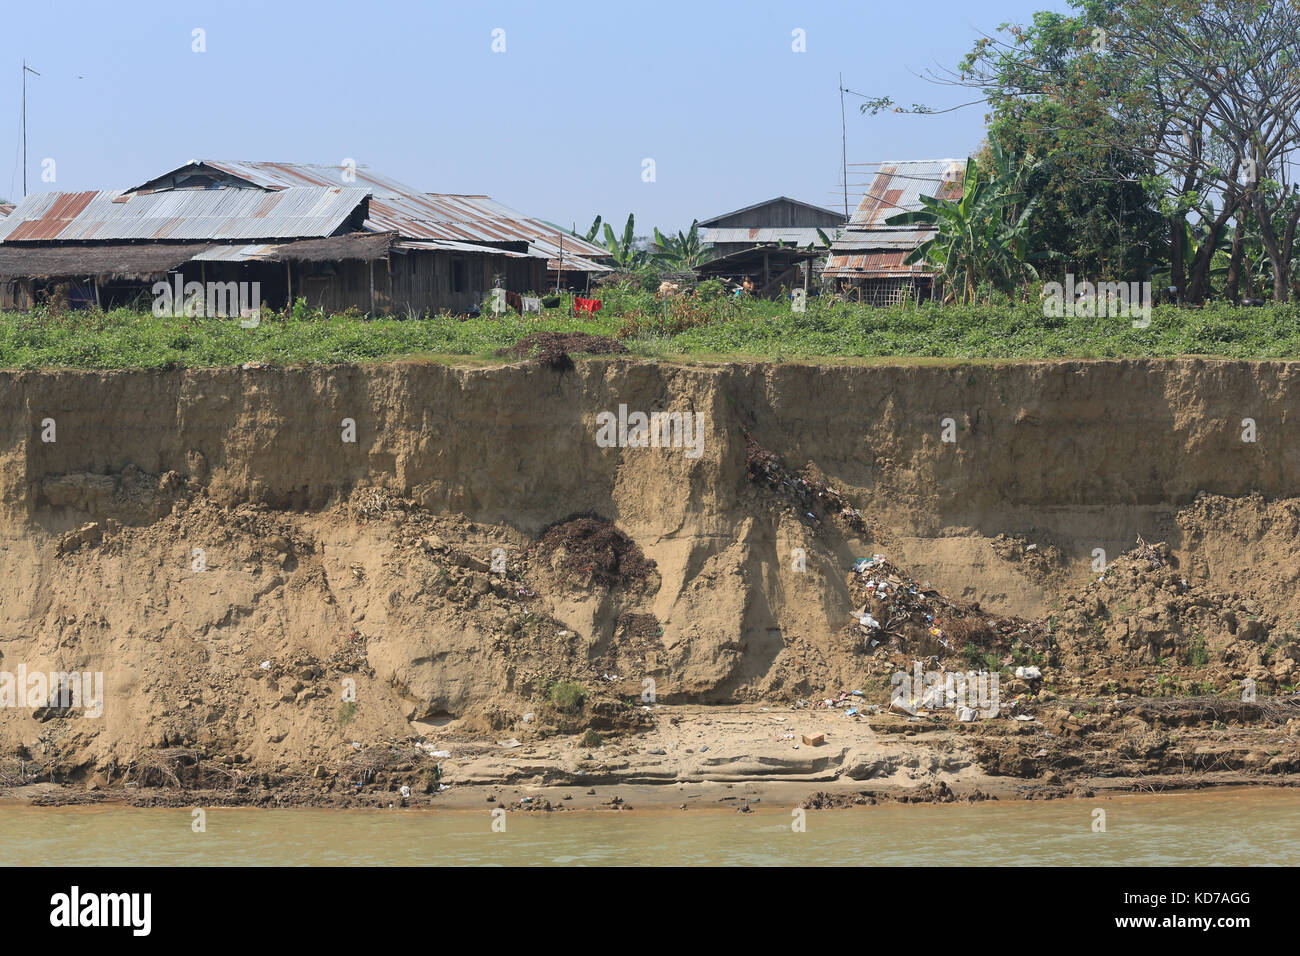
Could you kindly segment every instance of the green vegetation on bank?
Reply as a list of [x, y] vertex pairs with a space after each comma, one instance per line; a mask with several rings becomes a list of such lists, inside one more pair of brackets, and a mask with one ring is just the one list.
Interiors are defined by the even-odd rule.
[[164, 317], [129, 310], [64, 312], [0, 313], [0, 367], [11, 369], [56, 368], [104, 369], [235, 366], [250, 361], [278, 365], [375, 361], [418, 356], [458, 356], [483, 359], [531, 333], [542, 331], [581, 332], [618, 338], [637, 356], [744, 357], [776, 361], [832, 357], [990, 359], [1161, 357], [1194, 354], [1239, 358], [1300, 358], [1300, 305], [1286, 304], [1252, 308], [1210, 305], [1203, 309], [1155, 306], [1149, 328], [1136, 329], [1128, 318], [1048, 317], [1036, 302], [884, 308], [810, 299], [806, 312], [794, 313], [788, 304], [695, 294], [679, 296], [664, 303], [632, 285], [602, 289], [603, 309], [593, 317], [572, 318], [564, 309], [547, 310], [539, 319], [515, 315], [463, 319], [445, 315], [419, 319], [370, 319], [350, 314], [328, 316], [299, 307], [293, 313], [264, 315], [259, 328], [245, 329], [236, 321], [210, 318]]

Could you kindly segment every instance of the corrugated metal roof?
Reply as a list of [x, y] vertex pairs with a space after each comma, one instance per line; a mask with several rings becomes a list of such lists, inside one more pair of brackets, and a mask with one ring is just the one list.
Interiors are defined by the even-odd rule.
[[547, 260], [547, 267], [549, 271], [598, 272], [606, 272], [613, 271], [611, 267], [590, 260], [580, 256], [570, 255], [566, 249], [565, 254], [562, 260], [556, 258]]
[[335, 187], [298, 187], [275, 192], [251, 189], [187, 189], [138, 194], [115, 191], [32, 194], [24, 198], [17, 208], [0, 222], [0, 241], [92, 241], [146, 239], [191, 240], [281, 239], [330, 236], [367, 201], [367, 189]]
[[475, 242], [527, 241], [558, 260], [559, 240], [562, 235], [566, 260], [570, 252], [587, 259], [608, 257], [608, 250], [523, 214], [484, 195], [437, 194], [419, 191], [364, 167], [348, 168], [318, 164], [199, 160], [187, 165], [202, 165], [271, 190], [307, 186], [351, 186], [367, 188], [372, 195], [366, 227], [380, 231], [395, 230], [405, 238]]
[[608, 256], [608, 251], [567, 233], [555, 233], [550, 235], [537, 237], [530, 243], [530, 249], [538, 254], [547, 256], [547, 268], [552, 271], [560, 270], [561, 259], [563, 271], [596, 272], [605, 272], [612, 271], [611, 267], [591, 260], [588, 250], [595, 247], [601, 256]]
[[942, 159], [881, 163], [879, 171], [847, 226], [834, 241], [824, 274], [832, 277], [883, 278], [931, 275], [934, 269], [922, 263], [905, 266], [902, 261], [915, 249], [936, 234], [933, 228], [914, 225], [887, 225], [885, 220], [902, 213], [920, 211], [925, 208], [919, 197], [959, 199], [965, 167], [965, 160]]
[[859, 254], [831, 254], [822, 275], [833, 277], [852, 278], [892, 278], [933, 275], [933, 269], [922, 263], [904, 265], [904, 261], [910, 253], [910, 249], [885, 252], [874, 252]]
[[[802, 246], [810, 244], [817, 246], [822, 243], [816, 227], [753, 227], [751, 228], [708, 228], [700, 231], [702, 241], [709, 244], [750, 243], [771, 243], [780, 242]], [[837, 227], [823, 227], [822, 231], [833, 240], [841, 230]]]
[[833, 244], [833, 251], [863, 251], [874, 250], [878, 251], [902, 249], [910, 251], [934, 235], [936, 230], [930, 228], [907, 227], [887, 227], [871, 230], [844, 230]]
[[0, 203], [0, 217], [5, 217], [15, 208], [15, 204], [11, 203]]
[[247, 245], [211, 246], [203, 252], [192, 257], [190, 261], [211, 262], [243, 262], [269, 259], [271, 253], [278, 247], [273, 244], [253, 244]]
[[850, 220], [850, 226], [871, 227], [883, 225], [885, 220], [896, 214], [919, 211], [924, 208], [919, 196], [955, 198], [954, 191], [959, 189], [965, 166], [965, 160], [941, 159], [882, 163], [871, 185]]

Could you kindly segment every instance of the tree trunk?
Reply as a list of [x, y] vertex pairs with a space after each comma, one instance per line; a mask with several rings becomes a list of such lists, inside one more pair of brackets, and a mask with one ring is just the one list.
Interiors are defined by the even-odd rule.
[[1170, 285], [1176, 289], [1178, 300], [1182, 301], [1186, 283], [1184, 249], [1183, 245], [1185, 234], [1185, 216], [1176, 214], [1170, 217]]
[[1189, 297], [1192, 302], [1201, 303], [1211, 290], [1209, 286], [1209, 275], [1213, 259], [1223, 228], [1241, 203], [1238, 196], [1225, 197], [1223, 209], [1210, 225], [1208, 234], [1202, 243], [1192, 267]]
[[1295, 249], [1295, 241], [1298, 223], [1300, 223], [1300, 197], [1297, 197], [1294, 208], [1289, 217], [1286, 230], [1281, 249], [1282, 258], [1289, 272]]
[[1235, 305], [1239, 305], [1240, 301], [1239, 289], [1244, 248], [1244, 236], [1246, 213], [1244, 206], [1239, 206], [1236, 215], [1236, 225], [1233, 237], [1230, 259], [1225, 289], [1225, 297]]
[[1274, 290], [1273, 295], [1274, 301], [1279, 303], [1288, 301], [1289, 293], [1287, 270], [1289, 264], [1285, 261], [1280, 243], [1273, 226], [1271, 212], [1265, 204], [1262, 196], [1257, 190], [1254, 195], [1254, 207], [1259, 224], [1261, 239], [1272, 266]]

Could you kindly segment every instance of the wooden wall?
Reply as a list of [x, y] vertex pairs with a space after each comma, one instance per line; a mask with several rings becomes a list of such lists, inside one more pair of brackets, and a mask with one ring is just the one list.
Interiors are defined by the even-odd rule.
[[[498, 276], [507, 292], [544, 294], [547, 288], [546, 260], [542, 258], [423, 250], [390, 255], [389, 259], [369, 262], [351, 260], [327, 264], [291, 263], [293, 297], [306, 299], [309, 308], [338, 312], [354, 307], [364, 313], [422, 316], [447, 311], [463, 314], [484, 303]], [[181, 267], [182, 281], [259, 281], [261, 299], [273, 308], [282, 308], [286, 300], [288, 277], [285, 263], [189, 263]], [[0, 309], [26, 311], [32, 306], [32, 280], [0, 281]], [[453, 269], [456, 262], [463, 264], [463, 288], [453, 289]], [[148, 292], [153, 282], [142, 282], [137, 291]]]
[[801, 227], [823, 226], [841, 226], [845, 221], [842, 215], [835, 213], [828, 214], [787, 200], [781, 200], [763, 204], [739, 214], [712, 221], [704, 228]]

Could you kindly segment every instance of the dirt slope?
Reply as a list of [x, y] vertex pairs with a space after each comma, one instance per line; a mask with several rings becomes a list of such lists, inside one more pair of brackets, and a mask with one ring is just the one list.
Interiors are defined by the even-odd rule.
[[[915, 579], [990, 613], [1060, 620], [1054, 666], [1062, 683], [1150, 690], [1149, 667], [1207, 641], [1219, 692], [1253, 673], [1266, 693], [1295, 686], [1288, 648], [1300, 622], [1300, 364], [1185, 360], [914, 367], [692, 366], [591, 359], [568, 369], [531, 362], [484, 370], [424, 365], [135, 373], [0, 373], [0, 669], [103, 671], [106, 695], [102, 719], [17, 708], [0, 709], [0, 774], [34, 763], [59, 779], [111, 781], [188, 750], [228, 767], [319, 776], [377, 745], [443, 732], [522, 738], [541, 730], [629, 731], [650, 722], [638, 699], [652, 680], [658, 702], [704, 704], [810, 699], [880, 677], [893, 662], [871, 659], [851, 632], [856, 603], [849, 574], [857, 559], [881, 552]], [[1124, 609], [1094, 607], [1096, 548], [1112, 561], [1141, 538], [1168, 544], [1166, 574], [1188, 582], [1167, 598], [1159, 581], [1134, 586]], [[621, 409], [702, 416], [698, 458], [685, 447], [601, 447], [596, 415]], [[780, 456], [793, 474], [833, 491], [862, 515], [858, 525], [832, 509], [812, 512], [747, 473], [746, 433]], [[557, 680], [586, 687], [587, 704], [570, 714], [549, 697]], [[1248, 647], [1219, 615], [1225, 608], [1251, 626]], [[1185, 599], [1193, 587], [1207, 600], [1195, 625]], [[601, 522], [583, 530], [558, 524], [580, 514]], [[355, 682], [355, 707], [342, 701], [345, 680]], [[1253, 419], [1256, 441], [1242, 441], [1243, 419]]]

